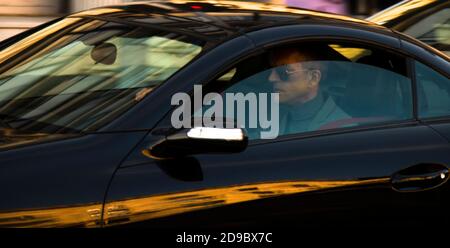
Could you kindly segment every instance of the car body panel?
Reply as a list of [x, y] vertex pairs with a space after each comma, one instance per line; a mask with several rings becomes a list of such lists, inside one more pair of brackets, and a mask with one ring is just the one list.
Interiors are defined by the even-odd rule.
[[[149, 162], [119, 169], [113, 181], [106, 201], [105, 212], [105, 225], [132, 224], [146, 220], [170, 227], [175, 225], [207, 227], [232, 226], [238, 223], [251, 226], [276, 224], [301, 225], [307, 226], [312, 221], [320, 225], [337, 224], [330, 216], [345, 218], [350, 223], [355, 223], [358, 219], [376, 221], [375, 216], [395, 216], [401, 220], [401, 215], [390, 208], [394, 204], [402, 204], [386, 199], [395, 199], [398, 194], [391, 189], [390, 176], [398, 171], [418, 163], [438, 161], [448, 164], [450, 160], [447, 155], [450, 148], [446, 141], [428, 127], [412, 125], [408, 127], [385, 128], [348, 133], [340, 133], [293, 139], [249, 146], [246, 151], [235, 155], [200, 155], [185, 160]], [[302, 206], [314, 205], [313, 201], [329, 203], [316, 209]], [[186, 222], [181, 222], [184, 214], [200, 217], [203, 222], [198, 222], [186, 216]], [[318, 198], [324, 197], [324, 191], [327, 196], [321, 200], [313, 198], [315, 193]], [[226, 220], [221, 215], [233, 217]], [[358, 194], [361, 198], [351, 198]], [[247, 214], [241, 214], [244, 208]], [[285, 205], [289, 201], [293, 205]], [[411, 133], [417, 134], [412, 138]]]
[[94, 134], [76, 137], [18, 148], [1, 152], [0, 174], [2, 178], [0, 182], [0, 194], [2, 199], [0, 203], [0, 226], [40, 227], [65, 226], [94, 226], [99, 225], [101, 217], [103, 199], [113, 174], [123, 159], [144, 136], [147, 132], [129, 132], [127, 133]]
[[372, 42], [381, 45], [385, 45], [394, 49], [400, 47], [398, 38], [393, 35], [391, 31], [385, 29], [373, 28], [369, 26], [351, 25], [342, 26], [338, 24], [326, 23], [320, 23], [320, 22], [313, 24], [305, 22], [300, 25], [289, 25], [270, 28], [264, 30], [251, 32], [247, 35], [255, 41], [256, 46], [268, 45], [278, 42], [283, 39], [285, 42], [294, 41], [303, 38], [317, 37], [320, 38], [332, 37], [336, 39], [341, 38], [346, 38], [354, 40], [359, 40]]

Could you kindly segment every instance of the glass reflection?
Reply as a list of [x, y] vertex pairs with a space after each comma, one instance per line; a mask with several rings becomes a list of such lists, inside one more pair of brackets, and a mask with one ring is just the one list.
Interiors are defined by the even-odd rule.
[[0, 111], [1, 127], [26, 132], [55, 133], [75, 133], [88, 130], [93, 130], [108, 122], [135, 104], [151, 92], [151, 90], [162, 83], [196, 57], [202, 50], [203, 41], [192, 38], [186, 35], [172, 32], [99, 20], [74, 18], [69, 18], [60, 23], [27, 38], [1, 53], [4, 63], [0, 64]]
[[344, 187], [348, 186], [378, 184], [388, 182], [389, 178], [382, 178], [378, 179], [336, 181], [299, 181], [259, 183], [226, 187], [168, 194], [115, 201], [106, 204], [105, 209], [105, 225], [109, 226], [136, 222], [199, 210], [212, 208], [260, 199], [313, 191]]

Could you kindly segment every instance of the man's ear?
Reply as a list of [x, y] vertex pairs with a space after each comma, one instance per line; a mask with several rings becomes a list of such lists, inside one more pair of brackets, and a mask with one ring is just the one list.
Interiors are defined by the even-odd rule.
[[315, 70], [311, 70], [309, 74], [309, 84], [312, 86], [317, 86], [319, 83], [321, 79], [321, 74], [320, 70], [313, 69]]

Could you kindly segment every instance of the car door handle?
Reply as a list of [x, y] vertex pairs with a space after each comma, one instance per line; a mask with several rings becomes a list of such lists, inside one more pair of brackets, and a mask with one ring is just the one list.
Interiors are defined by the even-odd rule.
[[449, 175], [449, 171], [447, 166], [439, 164], [424, 164], [426, 163], [412, 166], [393, 174], [391, 178], [391, 184], [393, 189], [397, 191], [404, 192], [415, 192], [427, 190], [435, 188], [440, 186], [444, 184], [448, 179]]

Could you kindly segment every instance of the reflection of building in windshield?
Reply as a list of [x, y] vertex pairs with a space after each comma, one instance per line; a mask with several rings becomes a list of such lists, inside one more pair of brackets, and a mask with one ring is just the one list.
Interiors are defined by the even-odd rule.
[[[72, 17], [63, 20], [26, 38], [16, 45], [0, 50], [0, 62], [13, 61], [9, 63], [4, 63], [0, 69], [0, 114], [7, 117], [0, 123], [10, 129], [38, 133], [68, 133], [79, 132], [99, 121], [104, 121], [123, 112], [135, 104], [135, 96], [143, 87], [150, 89], [162, 83], [196, 57], [202, 51], [202, 45], [206, 43], [204, 39], [192, 37], [173, 28], [166, 30], [171, 23], [168, 18], [160, 17], [157, 31], [137, 25], [129, 26], [115, 22], [109, 22], [84, 18]], [[8, 136], [8, 143], [16, 142], [18, 137], [14, 134]], [[25, 51], [27, 55], [16, 61], [11, 59]], [[119, 9], [106, 9], [108, 13], [121, 14]], [[90, 12], [82, 12], [81, 16]], [[98, 8], [95, 12], [102, 12]]]

